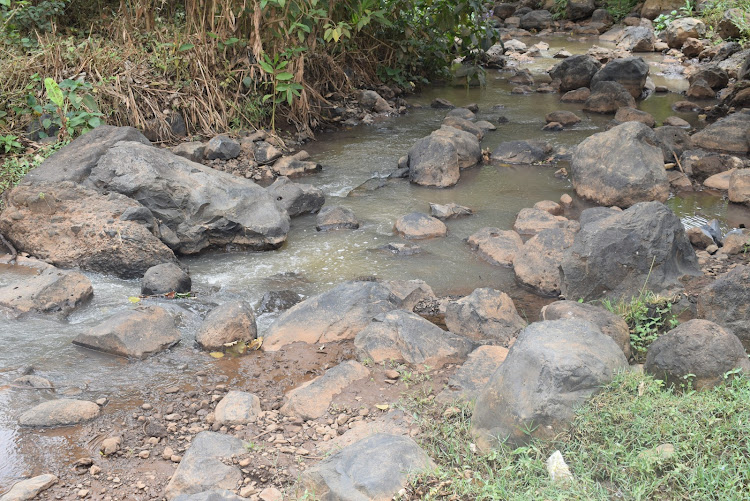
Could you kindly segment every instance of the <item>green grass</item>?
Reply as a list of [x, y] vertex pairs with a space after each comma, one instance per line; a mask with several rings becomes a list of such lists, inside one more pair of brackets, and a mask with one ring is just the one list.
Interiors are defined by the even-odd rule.
[[[44, 146], [35, 151], [21, 154], [11, 154], [0, 157], [2, 164], [0, 167], [0, 199], [5, 191], [16, 186], [29, 171], [40, 164], [47, 158], [65, 145], [62, 141], [51, 145]], [[2, 209], [2, 201], [0, 201], [0, 209]]]
[[[746, 377], [730, 378], [725, 385], [702, 392], [687, 391], [680, 393], [663, 387], [661, 383], [646, 375], [628, 372], [619, 376], [579, 410], [569, 431], [548, 442], [534, 441], [527, 446], [515, 449], [505, 447], [486, 453], [476, 452], [469, 432], [471, 411], [466, 405], [450, 417], [443, 416], [444, 409], [423, 396], [411, 398], [404, 406], [417, 417], [424, 433], [418, 439], [437, 464], [436, 471], [413, 480], [404, 499], [509, 500], [653, 500], [750, 500], [750, 380]], [[559, 448], [576, 479], [566, 485], [556, 485], [549, 480], [545, 464], [548, 457]], [[661, 444], [672, 444], [676, 450], [671, 458], [645, 453]]]

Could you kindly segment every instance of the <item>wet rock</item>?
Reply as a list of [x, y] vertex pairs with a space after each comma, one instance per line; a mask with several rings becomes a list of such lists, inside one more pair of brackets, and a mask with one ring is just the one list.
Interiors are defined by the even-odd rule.
[[566, 301], [557, 301], [542, 308], [541, 315], [543, 320], [553, 320], [578, 319], [590, 322], [598, 327], [601, 332], [611, 338], [620, 348], [627, 359], [631, 357], [630, 331], [628, 325], [623, 318], [601, 307], [588, 303], [580, 303], [576, 301], [568, 300]]
[[592, 85], [591, 93], [585, 102], [584, 111], [606, 114], [611, 113], [615, 113], [618, 109], [623, 107], [632, 108], [636, 106], [635, 101], [628, 91], [619, 82], [603, 81]]
[[361, 106], [368, 111], [374, 111], [378, 113], [388, 113], [393, 111], [393, 110], [386, 100], [379, 94], [375, 91], [371, 90], [364, 90], [360, 92], [358, 99]]
[[280, 157], [273, 163], [272, 170], [277, 176], [288, 177], [296, 177], [322, 171], [322, 166], [316, 162], [307, 160], [310, 156], [306, 151], [302, 150], [293, 155]]
[[682, 156], [683, 152], [692, 148], [692, 141], [688, 133], [685, 129], [679, 127], [663, 126], [654, 129], [655, 135], [662, 150], [664, 161], [670, 163], [674, 162]]
[[747, 321], [750, 316], [750, 265], [740, 265], [721, 275], [698, 295], [697, 312], [699, 317], [716, 323], [728, 330], [739, 338], [746, 350], [750, 350], [750, 325]]
[[137, 306], [137, 307], [119, 312], [108, 318], [98, 325], [75, 337], [72, 342], [79, 346], [120, 356], [142, 359], [169, 348], [180, 341], [180, 331], [176, 328], [174, 319], [170, 313], [158, 306]]
[[325, 196], [322, 190], [316, 187], [310, 185], [295, 183], [289, 180], [289, 178], [283, 176], [276, 179], [273, 184], [267, 188], [268, 193], [276, 202], [279, 207], [287, 211], [290, 217], [293, 217], [307, 213], [318, 213], [325, 203]]
[[690, 112], [698, 112], [702, 111], [702, 107], [699, 105], [690, 101], [682, 100], [683, 101], [678, 101], [672, 104], [672, 109], [677, 112], [689, 113]]
[[474, 213], [471, 208], [452, 203], [443, 205], [441, 204], [430, 203], [431, 216], [442, 220], [455, 218], [472, 215]]
[[[52, 266], [45, 263], [38, 263], [41, 270], [38, 274], [21, 278], [0, 288], [0, 309], [6, 309], [16, 318], [30, 313], [67, 315], [86, 302], [93, 296], [93, 288], [89, 279], [78, 272], [59, 270]], [[33, 260], [21, 260], [18, 265], [22, 265]]]
[[392, 360], [413, 365], [423, 365], [433, 367], [441, 367], [447, 363], [461, 361], [474, 349], [474, 343], [465, 337], [449, 332], [444, 331], [432, 323], [415, 314], [401, 310], [395, 310], [376, 316], [370, 324], [357, 334], [354, 342], [359, 361], [369, 359], [376, 363]]
[[141, 295], [157, 295], [171, 292], [180, 293], [185, 293], [190, 292], [192, 283], [189, 275], [184, 270], [174, 263], [165, 263], [148, 268], [141, 281]]
[[47, 379], [37, 375], [29, 374], [17, 378], [13, 380], [13, 386], [21, 388], [46, 389], [54, 389], [54, 384]]
[[281, 414], [288, 416], [298, 416], [304, 419], [317, 419], [325, 414], [334, 397], [357, 380], [369, 377], [370, 371], [360, 363], [351, 360], [342, 363], [328, 370], [322, 375], [297, 387], [286, 394], [287, 401], [280, 409]]
[[670, 48], [680, 49], [688, 38], [692, 38], [701, 39], [706, 33], [706, 25], [700, 20], [695, 18], [688, 17], [676, 19], [669, 24], [661, 35]]
[[653, 52], [656, 39], [653, 28], [645, 26], [632, 26], [624, 29], [621, 37], [618, 43], [618, 47], [633, 52]]
[[692, 83], [698, 80], [704, 80], [709, 87], [717, 90], [726, 87], [729, 82], [729, 76], [725, 70], [716, 65], [711, 65], [703, 67], [689, 77], [689, 82]]
[[39, 427], [64, 426], [76, 424], [96, 418], [100, 413], [100, 408], [96, 403], [87, 401], [71, 399], [57, 399], [44, 402], [23, 413], [19, 418], [19, 422], [20, 426]]
[[425, 452], [409, 437], [379, 433], [343, 449], [303, 473], [301, 481], [302, 486], [317, 498], [324, 499], [356, 500], [363, 499], [382, 501], [390, 500], [405, 485], [409, 476], [428, 471], [433, 467], [433, 463]]
[[171, 149], [174, 154], [185, 158], [193, 162], [201, 163], [204, 160], [205, 144], [199, 141], [189, 142], [181, 143]]
[[423, 213], [414, 212], [401, 217], [395, 222], [394, 229], [395, 233], [405, 238], [414, 240], [441, 237], [447, 235], [447, 227], [438, 219]]
[[553, 80], [558, 80], [561, 82], [560, 91], [564, 92], [578, 90], [589, 87], [592, 77], [598, 72], [602, 65], [592, 57], [587, 55], [576, 55], [565, 59], [553, 67], [549, 72], [549, 74]]
[[546, 123], [555, 122], [559, 123], [564, 126], [569, 126], [574, 125], [580, 122], [581, 120], [575, 113], [568, 111], [557, 111], [549, 113], [545, 117]]
[[737, 169], [730, 175], [728, 190], [728, 197], [731, 202], [743, 204], [750, 206], [750, 169]]
[[450, 331], [482, 343], [489, 342], [496, 343], [507, 347], [521, 329], [526, 326], [526, 322], [518, 314], [511, 298], [506, 294], [498, 290], [487, 288], [480, 288], [474, 290], [469, 296], [447, 303], [445, 318], [446, 325]]
[[468, 358], [449, 380], [446, 387], [437, 397], [438, 402], [447, 403], [456, 401], [469, 402], [475, 400], [480, 392], [507, 356], [508, 349], [501, 346], [484, 345], [477, 348], [469, 354]]
[[204, 155], [207, 160], [221, 159], [226, 160], [232, 159], [238, 157], [241, 151], [240, 144], [235, 140], [224, 135], [218, 135], [211, 139], [206, 145], [204, 151]]
[[715, 91], [711, 88], [705, 80], [701, 78], [693, 81], [690, 85], [686, 93], [687, 97], [695, 99], [713, 99], [716, 95]]
[[706, 320], [694, 319], [680, 325], [674, 329], [658, 337], [649, 347], [644, 370], [670, 385], [681, 386], [689, 384], [698, 390], [711, 388], [724, 382], [724, 374], [734, 369], [740, 368], [746, 373], [750, 373], [750, 362], [742, 344], [736, 336], [715, 323]]
[[530, 86], [524, 85], [522, 86], [517, 86], [512, 88], [511, 93], [511, 94], [520, 95], [525, 95], [530, 94], [534, 92], [534, 89]]
[[391, 242], [381, 248], [382, 249], [396, 255], [403, 256], [409, 256], [421, 253], [422, 249], [418, 245], [408, 242]]
[[515, 72], [515, 75], [508, 80], [512, 84], [524, 86], [529, 86], [534, 84], [534, 80], [529, 70], [527, 69], [520, 69]]
[[211, 490], [189, 495], [185, 494], [179, 495], [171, 501], [246, 501], [247, 498], [241, 497], [235, 494], [232, 491], [224, 489], [214, 489], [216, 490]]
[[515, 256], [523, 244], [521, 237], [514, 231], [504, 231], [497, 228], [485, 227], [468, 237], [467, 242], [472, 248], [476, 250], [481, 257], [492, 264], [503, 266], [511, 266]]
[[302, 296], [291, 290], [281, 290], [279, 291], [270, 291], [265, 293], [261, 299], [257, 310], [259, 315], [260, 314], [271, 312], [285, 311], [302, 301]]
[[750, 131], [750, 113], [738, 112], [721, 119], [710, 125], [692, 136], [693, 144], [698, 147], [721, 152], [746, 154], [749, 149], [749, 144], [748, 139]]
[[673, 116], [665, 118], [663, 122], [663, 126], [673, 126], [683, 128], [691, 128], [690, 123], [685, 120], [679, 117]]
[[565, 251], [573, 244], [575, 233], [568, 229], [553, 228], [543, 230], [526, 242], [515, 258], [513, 265], [516, 278], [519, 282], [533, 289], [543, 295], [556, 295], [560, 293], [560, 279], [559, 266], [563, 259]]
[[197, 494], [216, 489], [235, 489], [242, 480], [242, 474], [238, 467], [225, 464], [222, 460], [229, 459], [232, 455], [245, 453], [245, 449], [241, 440], [232, 436], [206, 431], [196, 435], [165, 490], [164, 494], [167, 499], [173, 501], [179, 496]]
[[596, 87], [599, 82], [613, 81], [622, 85], [630, 94], [634, 98], [640, 97], [644, 88], [649, 71], [648, 64], [640, 57], [627, 57], [629, 58], [616, 59], [609, 62], [592, 77], [590, 86], [593, 92], [596, 92]]
[[442, 124], [444, 126], [452, 127], [456, 129], [471, 133], [477, 137], [477, 139], [481, 141], [484, 136], [484, 132], [479, 126], [472, 122], [468, 120], [454, 116], [450, 116], [445, 118]]
[[316, 227], [317, 231], [329, 231], [345, 229], [358, 229], [360, 224], [352, 210], [341, 206], [330, 206], [322, 209], [316, 217]]
[[578, 195], [593, 200], [602, 205], [627, 207], [641, 201], [655, 200], [666, 201], [669, 195], [669, 185], [664, 168], [663, 153], [659, 146], [659, 140], [652, 129], [639, 122], [627, 122], [605, 132], [594, 134], [579, 144], [574, 153], [570, 168], [572, 181]]
[[618, 109], [615, 115], [615, 120], [622, 123], [624, 122], [635, 121], [640, 122], [648, 126], [653, 128], [655, 124], [655, 120], [652, 114], [632, 108], [624, 107]]
[[140, 278], [147, 269], [157, 264], [176, 261], [174, 253], [155, 236], [143, 223], [119, 218], [130, 209], [140, 211], [148, 210], [137, 202], [115, 193], [104, 195], [70, 182], [61, 181], [51, 184], [39, 182], [33, 185], [22, 184], [8, 193], [6, 208], [0, 215], [0, 230], [19, 252], [25, 252], [63, 268], [76, 268], [115, 275], [124, 278]]
[[444, 187], [454, 186], [458, 181], [460, 176], [460, 169], [457, 148], [449, 138], [431, 135], [419, 140], [409, 151], [409, 180], [419, 185]]
[[555, 228], [566, 228], [564, 227], [575, 226], [562, 216], [555, 216], [544, 210], [535, 208], [524, 208], [518, 214], [514, 223], [513, 228], [519, 235], [528, 236], [533, 236], [546, 229]]
[[529, 30], [542, 30], [548, 28], [552, 25], [553, 19], [551, 13], [545, 10], [534, 10], [521, 16], [519, 25], [522, 29]]
[[727, 191], [729, 188], [729, 183], [732, 175], [735, 171], [735, 169], [731, 169], [731, 170], [717, 174], [705, 179], [703, 183], [705, 187], [714, 189]]
[[478, 397], [472, 419], [472, 432], [480, 449], [486, 450], [497, 445], [507, 438], [510, 445], [524, 444], [533, 438], [551, 438], [566, 429], [577, 408], [612, 379], [615, 372], [627, 368], [627, 362], [621, 350], [612, 339], [602, 333], [594, 324], [578, 319], [536, 322], [523, 329], [507, 356]]
[[364, 282], [354, 281], [341, 284], [328, 291], [305, 300], [285, 312], [270, 326], [264, 338], [263, 349], [267, 351], [276, 351], [282, 346], [298, 341], [309, 343], [323, 343], [346, 339], [353, 339], [376, 315], [401, 307], [401, 302], [385, 285], [375, 282]]
[[564, 129], [563, 125], [557, 122], [549, 122], [541, 129], [544, 131], [549, 131], [558, 132], [564, 130]]
[[566, 103], [585, 103], [590, 96], [591, 92], [589, 88], [585, 87], [573, 90], [572, 90], [565, 93], [561, 98], [561, 102]]
[[232, 425], [252, 423], [255, 422], [261, 411], [260, 400], [256, 395], [246, 392], [233, 390], [228, 392], [219, 402], [214, 411], [215, 417], [215, 421], [221, 425]]
[[554, 216], [561, 215], [563, 212], [563, 207], [559, 204], [553, 201], [549, 200], [543, 200], [535, 203], [533, 209], [542, 210]]
[[504, 42], [504, 46], [506, 51], [516, 52], [520, 52], [522, 53], [527, 51], [527, 45], [519, 40], [511, 39]]
[[430, 107], [434, 108], [443, 109], [451, 109], [455, 107], [451, 102], [445, 99], [441, 98], [435, 98], [431, 103]]
[[500, 143], [492, 152], [492, 159], [497, 162], [509, 164], [531, 164], [545, 161], [553, 149], [547, 143], [538, 141], [532, 141], [518, 140]]
[[596, 8], [594, 0], [569, 0], [567, 4], [567, 18], [573, 21], [577, 21], [590, 18]]
[[466, 108], [455, 108], [450, 111], [446, 114], [446, 117], [457, 117], [469, 121], [475, 120], [476, 116], [474, 112]]
[[680, 220], [669, 208], [658, 202], [643, 202], [635, 205], [624, 211], [583, 225], [572, 246], [566, 253], [561, 265], [562, 293], [567, 298], [589, 301], [603, 297], [619, 297], [628, 298], [638, 294], [648, 277], [648, 288], [657, 293], [679, 285], [679, 278], [688, 275], [700, 275], [697, 259]]
[[23, 480], [13, 485], [12, 488], [0, 497], [0, 501], [27, 501], [36, 498], [39, 494], [58, 482], [58, 477], [51, 474], [44, 474]]
[[215, 308], [207, 314], [196, 335], [196, 342], [204, 350], [223, 350], [229, 343], [246, 342], [251, 341], [257, 337], [257, 330], [255, 318], [252, 308], [246, 301], [231, 301]]

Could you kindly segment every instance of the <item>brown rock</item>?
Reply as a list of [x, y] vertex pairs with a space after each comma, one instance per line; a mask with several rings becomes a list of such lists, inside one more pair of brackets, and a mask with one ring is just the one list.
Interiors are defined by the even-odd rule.
[[736, 169], [731, 175], [729, 180], [728, 195], [729, 199], [731, 202], [744, 204], [750, 206], [750, 169]]
[[729, 189], [730, 181], [731, 177], [736, 170], [737, 169], [731, 169], [731, 170], [717, 174], [711, 176], [704, 180], [703, 184], [707, 187], [719, 190], [725, 190], [725, 191]]
[[257, 338], [257, 330], [255, 316], [249, 303], [242, 301], [233, 301], [219, 306], [210, 311], [196, 334], [196, 341], [200, 347], [206, 350], [221, 350], [229, 343], [235, 343], [241, 341], [247, 342]]
[[445, 316], [446, 325], [451, 332], [462, 335], [479, 342], [490, 342], [497, 343], [503, 346], [508, 346], [522, 328], [526, 326], [526, 322], [518, 314], [512, 299], [505, 293], [489, 288], [480, 288], [475, 290], [468, 296], [448, 303]]
[[619, 122], [624, 122], [635, 121], [643, 123], [649, 127], [655, 127], [655, 120], [653, 116], [646, 112], [632, 108], [625, 107], [618, 109], [615, 115], [615, 120]]
[[554, 228], [543, 230], [526, 242], [514, 261], [514, 271], [517, 279], [537, 292], [546, 295], [555, 295], [560, 293], [560, 275], [559, 268], [564, 255], [564, 251], [572, 245], [574, 240], [574, 232], [567, 229]]
[[493, 264], [504, 266], [511, 266], [517, 251], [522, 247], [523, 242], [520, 236], [514, 231], [503, 231], [496, 228], [482, 228], [467, 239], [467, 243], [474, 249], [478, 251], [480, 257]]

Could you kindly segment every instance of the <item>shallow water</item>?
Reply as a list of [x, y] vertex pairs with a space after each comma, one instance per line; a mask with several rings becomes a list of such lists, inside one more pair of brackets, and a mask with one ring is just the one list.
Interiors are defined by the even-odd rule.
[[[281, 249], [271, 252], [212, 253], [183, 260], [189, 265], [197, 299], [161, 303], [177, 313], [184, 340], [176, 348], [144, 361], [130, 362], [72, 346], [71, 341], [77, 334], [119, 310], [132, 307], [127, 298], [139, 294], [139, 283], [87, 273], [94, 286], [95, 298], [66, 321], [36, 318], [17, 320], [0, 317], [0, 492], [21, 475], [42, 473], [39, 465], [61, 460], [78, 450], [66, 430], [31, 434], [18, 431], [15, 423], [19, 413], [53, 394], [46, 392], [13, 389], [8, 386], [21, 366], [33, 365], [37, 373], [53, 381], [58, 393], [92, 400], [105, 396], [116, 402], [138, 402], [145, 388], [184, 385], [197, 370], [222, 371], [221, 363], [194, 349], [192, 339], [203, 314], [215, 305], [238, 297], [256, 303], [267, 290], [288, 288], [308, 296], [325, 290], [343, 280], [372, 275], [384, 279], [423, 279], [439, 294], [465, 294], [477, 287], [489, 286], [509, 292], [527, 318], [536, 319], [538, 309], [532, 297], [516, 285], [511, 270], [486, 264], [462, 240], [484, 226], [510, 228], [518, 211], [542, 199], [558, 200], [563, 193], [574, 194], [569, 182], [553, 176], [557, 167], [484, 165], [464, 171], [457, 187], [441, 190], [415, 186], [404, 180], [391, 180], [378, 190], [349, 192], [374, 176], [378, 177], [394, 169], [400, 158], [417, 139], [439, 127], [446, 111], [428, 108], [433, 97], [444, 97], [458, 106], [477, 102], [480, 108], [479, 118], [495, 122], [501, 114], [510, 121], [487, 135], [481, 147], [493, 149], [499, 142], [517, 139], [542, 139], [560, 147], [570, 148], [592, 133], [602, 130], [611, 117], [581, 113], [580, 105], [559, 103], [558, 94], [510, 95], [509, 72], [489, 70], [485, 89], [442, 88], [409, 98], [410, 103], [421, 105], [402, 117], [380, 119], [373, 125], [356, 127], [333, 134], [320, 134], [317, 142], [307, 146], [312, 158], [324, 166], [323, 172], [297, 181], [321, 187], [327, 195], [327, 205], [341, 205], [351, 208], [362, 222], [359, 230], [324, 233], [315, 232], [315, 216], [295, 218], [287, 241]], [[425, 252], [412, 257], [397, 257], [377, 249], [389, 242], [400, 240], [391, 233], [396, 218], [411, 211], [429, 212], [429, 202], [442, 203], [454, 202], [474, 208], [476, 216], [448, 221], [448, 237], [419, 243]], [[729, 205], [723, 198], [706, 193], [671, 198], [669, 204], [689, 227], [717, 217], [726, 225], [750, 224], [747, 211]], [[584, 52], [591, 44], [566, 37], [545, 38], [552, 48], [528, 66], [537, 74], [554, 64], [550, 56], [563, 47], [574, 53]], [[541, 131], [546, 113], [560, 109], [574, 111], [584, 119], [574, 128], [557, 133]], [[653, 95], [639, 106], [654, 115], [658, 123], [673, 113], [669, 106], [684, 97], [671, 93]], [[657, 85], [667, 84], [674, 89], [684, 88], [684, 80], [655, 78]], [[275, 317], [267, 314], [259, 318], [260, 335]], [[11, 281], [14, 273], [0, 268], [0, 286]], [[695, 114], [681, 114], [692, 123], [697, 123]], [[655, 65], [659, 56], [648, 56]]]

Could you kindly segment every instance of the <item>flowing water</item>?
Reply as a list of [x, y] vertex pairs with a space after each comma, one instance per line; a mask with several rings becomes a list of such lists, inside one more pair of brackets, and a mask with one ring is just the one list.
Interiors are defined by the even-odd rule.
[[[385, 279], [423, 279], [439, 294], [465, 294], [477, 287], [489, 286], [509, 292], [525, 316], [533, 321], [538, 315], [537, 300], [516, 285], [511, 270], [486, 264], [462, 240], [484, 226], [510, 228], [518, 211], [543, 199], [558, 200], [563, 193], [574, 194], [569, 181], [553, 176], [557, 167], [484, 165], [463, 171], [458, 186], [443, 190], [414, 186], [403, 180], [383, 181], [378, 189], [354, 189], [373, 177], [380, 177], [395, 168], [399, 159], [417, 139], [438, 128], [446, 112], [428, 107], [434, 97], [443, 97], [460, 106], [476, 102], [481, 110], [477, 117], [495, 123], [501, 115], [509, 121], [486, 135], [481, 147], [493, 149], [499, 142], [518, 139], [541, 139], [567, 149], [591, 134], [602, 130], [612, 117], [582, 114], [580, 105], [560, 103], [558, 94], [510, 95], [509, 72], [490, 70], [487, 75], [488, 87], [481, 89], [441, 88], [408, 99], [413, 104], [422, 105], [406, 115], [321, 136], [306, 148], [324, 168], [323, 172], [297, 181], [321, 187], [327, 196], [326, 205], [342, 205], [353, 210], [362, 223], [359, 230], [324, 233], [315, 231], [315, 215], [294, 218], [288, 240], [281, 249], [271, 252], [212, 253], [183, 260], [189, 267], [198, 299], [162, 303], [177, 314], [184, 340], [175, 348], [145, 361], [132, 362], [73, 347], [70, 339], [115, 312], [129, 307], [128, 296], [139, 295], [139, 283], [89, 273], [96, 294], [92, 302], [63, 321], [38, 318], [15, 320], [0, 318], [0, 493], [22, 475], [43, 473], [38, 466], [77, 455], [77, 447], [66, 430], [28, 433], [15, 425], [20, 412], [53, 395], [45, 391], [19, 390], [8, 387], [21, 367], [32, 365], [37, 373], [53, 381], [59, 394], [94, 400], [104, 395], [114, 402], [139, 403], [145, 388], [184, 385], [195, 371], [222, 372], [225, 361], [215, 360], [195, 350], [192, 339], [203, 314], [215, 305], [237, 297], [256, 303], [267, 290], [292, 289], [307, 296], [323, 291], [344, 280], [370, 275]], [[447, 222], [448, 237], [419, 243], [423, 253], [400, 258], [377, 248], [399, 239], [391, 233], [396, 218], [412, 211], [429, 212], [429, 203], [455, 202], [473, 208], [477, 215]], [[687, 225], [696, 225], [718, 217], [726, 227], [750, 222], [746, 211], [730, 206], [721, 196], [699, 193], [670, 199], [669, 203]], [[586, 51], [591, 44], [567, 37], [545, 38], [552, 47], [527, 67], [539, 75], [554, 63], [550, 56], [563, 47], [576, 54]], [[573, 111], [584, 119], [574, 127], [560, 132], [541, 132], [546, 113], [561, 109]], [[671, 103], [684, 98], [676, 93], [654, 94], [639, 106], [654, 115], [658, 123], [671, 114]], [[661, 56], [649, 55], [654, 81], [676, 91], [685, 90], [685, 79], [662, 76]], [[0, 270], [0, 287], [18, 275], [6, 267]], [[271, 322], [273, 315], [263, 315], [258, 319], [260, 336]], [[696, 125], [695, 114], [678, 115]]]

